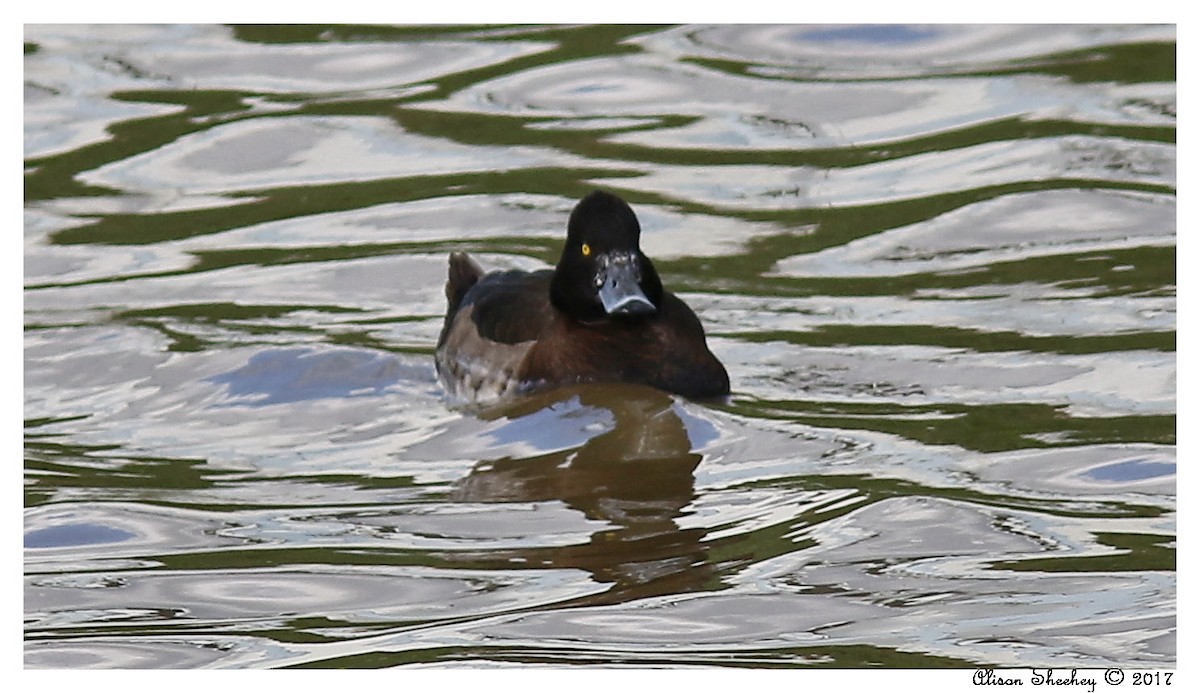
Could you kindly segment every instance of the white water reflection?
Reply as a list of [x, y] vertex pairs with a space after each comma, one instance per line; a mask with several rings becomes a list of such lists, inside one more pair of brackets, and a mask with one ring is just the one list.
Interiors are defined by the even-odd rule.
[[786, 400], [799, 389], [811, 400], [854, 403], [889, 402], [913, 406], [947, 403], [979, 405], [1005, 403], [1042, 403], [1062, 406], [1074, 416], [1117, 416], [1133, 414], [1168, 414], [1175, 409], [1175, 361], [1172, 355], [1153, 352], [1125, 352], [1097, 355], [1037, 355], [1020, 352], [977, 354], [957, 349], [918, 347], [820, 348], [767, 344], [754, 349], [740, 348], [737, 356], [744, 359], [756, 358], [757, 367], [744, 373], [746, 386], [765, 398]]
[[[1175, 324], [1175, 303], [1172, 297], [1130, 297], [1096, 298], [1097, 289], [1064, 290], [1060, 287], [1024, 283], [1016, 285], [980, 285], [968, 290], [940, 290], [924, 292], [915, 298], [880, 297], [775, 299], [769, 303], [779, 311], [773, 331], [802, 333], [830, 326], [849, 325], [889, 326], [917, 325], [998, 333], [1019, 333], [1034, 337], [1114, 335], [1136, 332], [1170, 331]], [[751, 328], [752, 312], [763, 308], [763, 299], [734, 296], [698, 296], [695, 302], [712, 308], [716, 334], [739, 334]], [[756, 363], [746, 355], [745, 366], [752, 369]], [[738, 349], [756, 349], [755, 345], [739, 344]]]
[[[156, 621], [171, 611], [195, 623], [207, 621], [233, 623], [320, 615], [336, 621], [369, 623], [407, 620], [450, 619], [549, 603], [602, 590], [580, 574], [563, 571], [477, 571], [382, 567], [373, 569], [294, 565], [286, 569], [271, 568], [224, 571], [121, 572], [102, 584], [92, 577], [85, 583], [73, 576], [38, 577], [28, 580], [26, 609], [33, 628], [58, 629], [120, 621]], [[114, 608], [113, 603], [127, 604], [131, 608]]]
[[845, 84], [779, 82], [734, 76], [653, 55], [637, 55], [577, 61], [572, 64], [529, 70], [476, 85], [445, 100], [416, 104], [420, 109], [490, 113], [544, 118], [593, 120], [598, 117], [634, 117], [680, 115], [700, 117], [698, 124], [606, 136], [607, 141], [659, 147], [745, 149], [846, 146], [899, 138], [1013, 116], [1014, 112], [991, 105], [999, 100], [986, 97], [990, 82], [979, 79], [948, 82], [872, 82]]
[[1175, 185], [1174, 145], [1129, 142], [1114, 138], [1076, 137], [989, 143], [838, 169], [827, 169], [808, 166], [773, 166], [746, 164], [711, 166], [657, 166], [644, 176], [603, 181], [610, 187], [657, 195], [728, 210], [773, 210], [862, 205], [918, 199], [936, 193], [950, 193], [1036, 181], [1082, 178], [1118, 183]]
[[[24, 516], [26, 539], [25, 554], [26, 572], [56, 574], [62, 571], [82, 571], [153, 565], [158, 562], [141, 558], [158, 553], [182, 552], [241, 545], [242, 541], [218, 537], [218, 530], [227, 525], [222, 519], [203, 512], [174, 509], [166, 511], [137, 503], [110, 503], [98, 503], [50, 505], [27, 509]], [[68, 492], [61, 501], [73, 500]]]
[[287, 116], [237, 121], [185, 136], [166, 146], [81, 174], [83, 182], [134, 191], [171, 189], [182, 195], [209, 195], [301, 185], [319, 185], [386, 178], [511, 170], [539, 166], [577, 166], [582, 160], [531, 147], [484, 147], [463, 145], [404, 132], [392, 121], [384, 118]]
[[[1036, 44], [1048, 52], [1070, 47], [1162, 39], [1171, 29], [1163, 27], [1064, 30], [1045, 27], [951, 27], [923, 28], [904, 40], [878, 42], [866, 32], [856, 41], [853, 27], [838, 30], [812, 27], [732, 27], [684, 28], [633, 39], [646, 53], [576, 61], [493, 79], [461, 91], [445, 100], [420, 103], [417, 108], [560, 118], [559, 123], [585, 127], [596, 119], [678, 115], [699, 116], [699, 121], [684, 126], [610, 135], [606, 140], [652, 147], [741, 149], [818, 148], [886, 142], [1016, 118], [1172, 125], [1175, 100], [1173, 85], [1073, 85], [1055, 77], [966, 76], [927, 80], [931, 73], [966, 73], [1009, 68], [1030, 59], [1029, 47]], [[741, 60], [754, 64], [750, 78], [716, 70], [683, 60], [694, 57]], [[830, 70], [850, 72], [850, 81], [825, 81]], [[809, 40], [839, 31], [846, 35], [846, 41]], [[714, 51], [707, 43], [726, 44]]]
[[[122, 88], [208, 89], [290, 94], [301, 93], [343, 94], [358, 90], [376, 90], [429, 81], [442, 76], [495, 64], [551, 49], [553, 44], [542, 41], [407, 41], [402, 43], [378, 41], [270, 43], [254, 43], [236, 39], [233, 28], [216, 25], [105, 25], [26, 25], [25, 40], [38, 43], [45, 51], [68, 58], [71, 65], [85, 65], [121, 80]], [[61, 57], [58, 64], [68, 64]]]
[[929, 272], [941, 272], [1069, 253], [1102, 253], [1107, 250], [1153, 246], [1169, 246], [1175, 243], [1176, 202], [1173, 196], [1081, 190], [1055, 190], [1008, 195], [963, 207], [923, 222], [882, 232], [811, 254], [783, 259], [776, 266], [776, 273], [788, 276], [892, 276]]
[[1050, 54], [1116, 44], [1168, 40], [1175, 34], [1168, 26], [964, 25], [753, 25], [679, 26], [636, 38], [632, 42], [675, 59], [702, 58], [744, 62], [754, 66], [754, 75], [818, 78], [872, 78], [923, 77], [990, 70], [1051, 60]]

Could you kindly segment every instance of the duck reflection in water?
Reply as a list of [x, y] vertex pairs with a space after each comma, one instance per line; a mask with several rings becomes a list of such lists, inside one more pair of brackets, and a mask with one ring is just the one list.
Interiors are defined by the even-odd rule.
[[598, 384], [564, 388], [506, 403], [479, 413], [481, 418], [518, 420], [543, 414], [547, 408], [569, 403], [612, 413], [612, 426], [575, 448], [522, 458], [506, 458], [482, 463], [456, 485], [452, 498], [470, 502], [532, 502], [558, 499], [593, 520], [603, 521], [615, 527], [594, 533], [587, 544], [500, 552], [505, 560], [520, 558], [529, 566], [584, 569], [601, 582], [615, 583], [611, 589], [588, 603], [603, 603], [701, 589], [712, 577], [701, 528], [681, 528], [676, 521], [695, 497], [694, 471], [700, 462], [683, 417], [707, 427], [707, 423], [688, 416], [670, 395], [644, 386], [621, 384]]

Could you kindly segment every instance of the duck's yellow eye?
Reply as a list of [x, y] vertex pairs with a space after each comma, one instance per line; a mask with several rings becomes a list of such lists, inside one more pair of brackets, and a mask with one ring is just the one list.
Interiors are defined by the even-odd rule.
[[581, 252], [584, 257], [591, 255], [591, 248], [587, 243], [583, 243], [581, 247]]

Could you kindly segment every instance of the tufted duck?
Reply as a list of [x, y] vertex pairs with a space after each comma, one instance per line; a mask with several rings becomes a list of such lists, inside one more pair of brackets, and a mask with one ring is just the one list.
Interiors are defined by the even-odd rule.
[[729, 379], [724, 367], [708, 349], [700, 320], [684, 302], [664, 289], [651, 261], [639, 250], [640, 226], [631, 208], [617, 196], [597, 190], [580, 201], [569, 216], [566, 244], [554, 270], [485, 272], [467, 253], [451, 253], [446, 291], [449, 306], [436, 351], [436, 371], [449, 392], [467, 400], [483, 400], [512, 393], [524, 393], [572, 383], [603, 382], [639, 383], [694, 398], [729, 394]]

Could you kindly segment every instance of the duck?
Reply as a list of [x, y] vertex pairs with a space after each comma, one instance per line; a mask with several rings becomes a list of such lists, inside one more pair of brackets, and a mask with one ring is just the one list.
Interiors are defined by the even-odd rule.
[[724, 366], [709, 349], [702, 323], [686, 303], [665, 288], [652, 262], [640, 249], [641, 226], [631, 207], [617, 195], [597, 189], [581, 199], [569, 215], [565, 242], [555, 268], [532, 271], [510, 270], [486, 272], [467, 252], [451, 252], [446, 286], [447, 310], [434, 355], [437, 375], [447, 392], [459, 399], [478, 402], [522, 395], [569, 385], [593, 383], [633, 383], [694, 399], [721, 397], [730, 393], [730, 379]]

